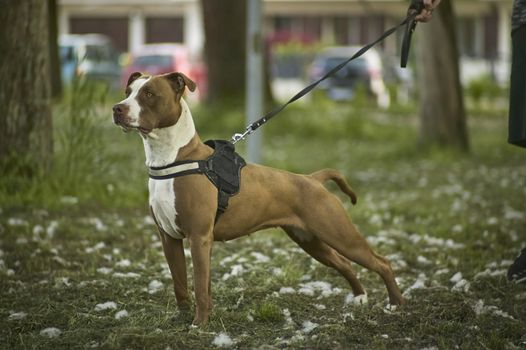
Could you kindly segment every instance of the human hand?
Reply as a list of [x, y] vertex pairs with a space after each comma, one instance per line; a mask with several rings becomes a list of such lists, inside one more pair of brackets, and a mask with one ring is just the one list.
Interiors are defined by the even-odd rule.
[[432, 18], [432, 12], [441, 1], [442, 0], [423, 0], [424, 6], [424, 8], [415, 18], [416, 21], [425, 22], [429, 22]]

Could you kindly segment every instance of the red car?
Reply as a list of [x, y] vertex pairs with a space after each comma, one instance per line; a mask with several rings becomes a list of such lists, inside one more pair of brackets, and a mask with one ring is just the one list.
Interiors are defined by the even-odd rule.
[[121, 81], [122, 86], [126, 86], [127, 80], [131, 73], [136, 72], [140, 72], [151, 75], [155, 75], [173, 72], [181, 72], [185, 74], [197, 84], [197, 91], [188, 97], [192, 100], [203, 100], [206, 95], [207, 87], [206, 70], [204, 65], [192, 57], [187, 47], [181, 44], [169, 43], [160, 43], [158, 44], [148, 44], [143, 46], [138, 50], [131, 53], [130, 59], [130, 63], [123, 71]]

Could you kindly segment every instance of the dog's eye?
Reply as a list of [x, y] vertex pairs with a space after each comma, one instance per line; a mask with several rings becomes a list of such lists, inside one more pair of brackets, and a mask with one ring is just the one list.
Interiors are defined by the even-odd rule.
[[147, 91], [146, 94], [147, 97], [149, 98], [153, 97], [153, 94], [149, 91]]

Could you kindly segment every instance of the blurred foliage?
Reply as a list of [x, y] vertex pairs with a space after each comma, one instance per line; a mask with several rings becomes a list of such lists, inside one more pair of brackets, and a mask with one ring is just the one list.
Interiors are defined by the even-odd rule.
[[[112, 195], [115, 179], [111, 179], [112, 165], [111, 153], [112, 143], [105, 131], [107, 124], [111, 122], [111, 109], [107, 106], [109, 93], [107, 85], [77, 79], [65, 92], [64, 99], [53, 107], [53, 116], [54, 152], [51, 170], [45, 173], [34, 167], [26, 159], [18, 159], [18, 163], [12, 165], [12, 171], [0, 179], [0, 203], [8, 203], [21, 206], [44, 205], [52, 208], [66, 203], [81, 201], [86, 203], [103, 202]], [[30, 168], [34, 176], [24, 176], [23, 168]]]
[[498, 84], [495, 80], [488, 75], [481, 75], [480, 77], [473, 79], [468, 82], [464, 91], [467, 99], [473, 108], [479, 109], [499, 103], [499, 100], [505, 99], [507, 101], [508, 94], [507, 89]]

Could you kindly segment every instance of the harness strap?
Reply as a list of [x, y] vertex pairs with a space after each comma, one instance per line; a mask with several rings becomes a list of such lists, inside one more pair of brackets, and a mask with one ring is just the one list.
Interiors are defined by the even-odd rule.
[[196, 160], [176, 161], [165, 166], [157, 167], [149, 167], [149, 178], [158, 180], [169, 179], [194, 174], [205, 174], [218, 190], [218, 205], [215, 219], [216, 223], [221, 214], [225, 212], [228, 207], [228, 202], [230, 197], [238, 193], [240, 185], [241, 168], [246, 165], [244, 159], [235, 152], [234, 145], [228, 141], [220, 140], [209, 140], [204, 143], [213, 148], [214, 152], [210, 157], [205, 160]]
[[187, 175], [194, 174], [201, 174], [206, 172], [207, 166], [206, 161], [199, 160], [197, 161], [178, 161], [163, 167], [149, 167], [149, 177], [153, 179], [168, 179]]

